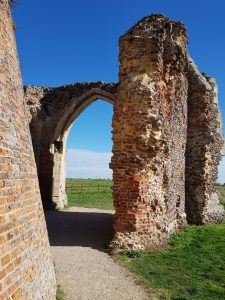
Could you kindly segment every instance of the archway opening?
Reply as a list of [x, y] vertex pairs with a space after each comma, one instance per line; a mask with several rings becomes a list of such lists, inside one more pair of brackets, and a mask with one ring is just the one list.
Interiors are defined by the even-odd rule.
[[67, 141], [66, 150], [66, 190], [68, 206], [74, 206], [107, 210], [113, 210], [112, 191], [112, 172], [109, 167], [112, 153], [112, 139], [111, 135], [112, 127], [112, 118], [113, 108], [111, 104], [99, 99], [95, 101], [84, 110], [74, 122], [70, 129]]
[[113, 108], [112, 104], [102, 100], [96, 99], [90, 103], [77, 113], [75, 110], [73, 120], [69, 126], [65, 126], [66, 129], [61, 138], [55, 145], [55, 150], [58, 146], [58, 152], [56, 151], [54, 157], [55, 167], [53, 171], [53, 179], [54, 189], [53, 197], [57, 198], [57, 194], [61, 196], [65, 190], [65, 203], [68, 209], [58, 212], [48, 212], [46, 216], [47, 218], [50, 242], [52, 246], [74, 246], [89, 247], [103, 251], [112, 239], [113, 235], [114, 210], [112, 196], [112, 172], [109, 167], [112, 153], [112, 120]]

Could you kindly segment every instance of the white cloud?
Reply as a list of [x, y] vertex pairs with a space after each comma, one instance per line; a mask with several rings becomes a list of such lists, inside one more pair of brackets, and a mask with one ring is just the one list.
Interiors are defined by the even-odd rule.
[[[109, 167], [109, 163], [111, 160], [112, 152], [94, 152], [89, 150], [75, 149], [71, 149], [70, 147], [67, 151], [67, 167], [66, 174], [67, 178], [112, 178], [112, 171]], [[222, 184], [225, 183], [225, 155], [220, 163], [218, 171], [218, 182]]]
[[219, 165], [218, 172], [218, 182], [222, 184], [224, 184], [225, 182], [225, 157], [224, 155]]
[[77, 149], [73, 149], [69, 148], [67, 151], [67, 162], [66, 177], [69, 178], [112, 178], [112, 172], [109, 168], [109, 164], [111, 160], [112, 153], [108, 152], [104, 153], [99, 152], [95, 152], [88, 150]]

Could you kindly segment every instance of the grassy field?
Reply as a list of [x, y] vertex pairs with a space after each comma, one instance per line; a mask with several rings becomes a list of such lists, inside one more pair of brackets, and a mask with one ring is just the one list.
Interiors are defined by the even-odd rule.
[[[68, 199], [68, 207], [75, 206], [92, 208], [107, 209], [113, 209], [112, 190], [112, 180], [102, 179], [66, 179], [66, 188]], [[221, 203], [225, 206], [225, 185], [221, 186], [217, 185], [217, 190]]]
[[183, 300], [213, 300], [225, 299], [225, 224], [214, 225], [198, 227], [192, 226], [187, 227], [182, 233], [176, 234], [171, 238], [170, 247], [168, 250], [154, 252], [142, 253], [133, 251], [129, 252], [123, 252], [117, 255], [118, 260], [138, 276], [139, 280], [149, 288], [157, 293], [160, 299]]
[[109, 210], [113, 209], [112, 190], [112, 180], [102, 179], [66, 179], [66, 188], [68, 200], [68, 207], [75, 206], [91, 208], [97, 208], [102, 209]]

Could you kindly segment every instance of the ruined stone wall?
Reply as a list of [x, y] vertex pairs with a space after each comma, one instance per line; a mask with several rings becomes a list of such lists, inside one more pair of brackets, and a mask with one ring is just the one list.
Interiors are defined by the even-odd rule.
[[53, 265], [50, 255], [50, 251], [45, 221], [39, 191], [36, 168], [33, 152], [26, 110], [15, 41], [14, 36], [13, 23], [11, 17], [8, 1], [4, 0], [0, 0], [0, 225], [1, 229], [0, 234], [0, 299], [55, 299], [56, 286]]
[[51, 92], [51, 88], [43, 87], [36, 87], [34, 88], [30, 87], [25, 87], [25, 101], [28, 106], [28, 112], [30, 112], [30, 130], [32, 138], [32, 142], [35, 155], [35, 159], [38, 173], [41, 197], [44, 204], [44, 208], [51, 208], [50, 201], [52, 187], [53, 167], [53, 159], [52, 154], [50, 151], [50, 142], [48, 138], [44, 129], [47, 126], [49, 118], [47, 112], [41, 104], [40, 99], [43, 99], [47, 94]]
[[[137, 249], [155, 248], [166, 244], [171, 233], [182, 229], [187, 221], [196, 225], [220, 222], [224, 214], [215, 191], [217, 168], [221, 155], [223, 144], [217, 97], [217, 89], [215, 80], [200, 73], [187, 53], [187, 39], [185, 27], [180, 23], [171, 21], [162, 15], [153, 15], [145, 18], [139, 22], [120, 39], [120, 84], [82, 83], [55, 88], [29, 86], [25, 88], [25, 100], [23, 91], [12, 22], [8, 0], [0, 0], [0, 228], [0, 299], [55, 299], [56, 284], [37, 178], [38, 171], [43, 202], [62, 209], [65, 203], [65, 153], [66, 141], [69, 130], [74, 121], [85, 108], [98, 98], [111, 102], [114, 106], [113, 129], [113, 155], [111, 165], [113, 172], [113, 194], [115, 209], [115, 235], [111, 245], [116, 248]], [[35, 155], [34, 157], [29, 129], [29, 122]]]
[[199, 225], [203, 224], [216, 223], [222, 221], [224, 214], [223, 206], [219, 204], [218, 196], [215, 187], [217, 179], [217, 169], [221, 156], [221, 151], [223, 144], [221, 129], [220, 118], [218, 107], [217, 85], [214, 79], [200, 73], [191, 59], [189, 59], [189, 70], [188, 75], [189, 81], [188, 104], [188, 130], [186, 156], [186, 206], [188, 221], [189, 223]]
[[113, 172], [113, 194], [115, 209], [115, 236], [111, 247], [140, 249], [153, 248], [166, 244], [171, 234], [183, 228], [187, 222], [193, 224], [203, 224], [221, 222], [224, 212], [215, 191], [218, 163], [221, 157], [222, 145], [222, 132], [218, 109], [216, 84], [213, 79], [200, 73], [188, 54], [186, 29], [182, 23], [172, 21], [162, 15], [151, 15], [140, 21], [120, 39], [120, 66], [119, 83], [108, 84], [101, 82], [80, 83], [54, 88], [29, 86], [25, 88], [25, 100], [31, 113], [30, 126], [38, 171], [42, 198], [45, 207], [63, 208], [66, 204], [65, 181], [65, 164], [66, 142], [70, 127], [82, 111], [99, 97], [114, 104], [113, 131], [113, 155], [111, 165]]
[[113, 244], [116, 247], [141, 249], [152, 248], [165, 244], [171, 233], [182, 228], [186, 224], [185, 207], [185, 157], [187, 122], [187, 95], [188, 85], [186, 73], [188, 64], [186, 47], [187, 41], [185, 27], [180, 23], [173, 22], [161, 15], [153, 15], [142, 20], [123, 36], [120, 40], [120, 82], [118, 90], [118, 98], [115, 104], [113, 123], [113, 140], [114, 144], [112, 162], [114, 187], [113, 195], [116, 212], [115, 228], [116, 234]]
[[58, 208], [62, 209], [67, 203], [67, 199], [65, 189], [66, 142], [70, 127], [82, 111], [95, 100], [99, 98], [109, 102], [113, 103], [115, 95], [117, 91], [117, 84], [113, 83], [95, 82], [82, 82], [55, 88], [45, 87], [29, 86], [25, 87], [25, 100], [31, 116], [30, 123], [30, 127], [37, 166], [41, 193], [45, 208]]
[[224, 142], [223, 146], [222, 151], [221, 151], [223, 156], [225, 156], [225, 140], [223, 140], [223, 144]]
[[219, 126], [219, 132], [222, 138], [222, 142], [223, 144], [221, 152], [222, 156], [225, 156], [225, 138], [223, 137], [224, 135], [223, 120], [221, 111], [219, 107], [219, 105], [216, 106], [218, 106], [218, 110]]

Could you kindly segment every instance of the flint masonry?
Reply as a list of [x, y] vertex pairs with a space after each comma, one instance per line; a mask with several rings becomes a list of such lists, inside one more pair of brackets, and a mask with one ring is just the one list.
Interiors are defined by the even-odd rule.
[[171, 234], [184, 228], [187, 223], [201, 225], [221, 222], [224, 215], [223, 208], [219, 203], [215, 188], [218, 164], [221, 157], [223, 142], [216, 83], [214, 79], [201, 73], [188, 55], [186, 29], [182, 23], [173, 21], [162, 15], [155, 14], [144, 18], [120, 38], [120, 60], [119, 82], [108, 84], [101, 82], [90, 83], [86, 82], [56, 88], [29, 86], [23, 88], [21, 78], [10, 8], [9, 0], [0, 0], [0, 196], [1, 254], [0, 275], [0, 299], [55, 299], [56, 286], [53, 266], [49, 246], [43, 208], [63, 208], [67, 202], [65, 191], [65, 146], [70, 127], [82, 111], [95, 100], [100, 98], [113, 104], [114, 110], [112, 123], [113, 131], [113, 156], [110, 165], [113, 171], [113, 194], [115, 210], [114, 237], [110, 245], [116, 249], [151, 249], [165, 245]]

